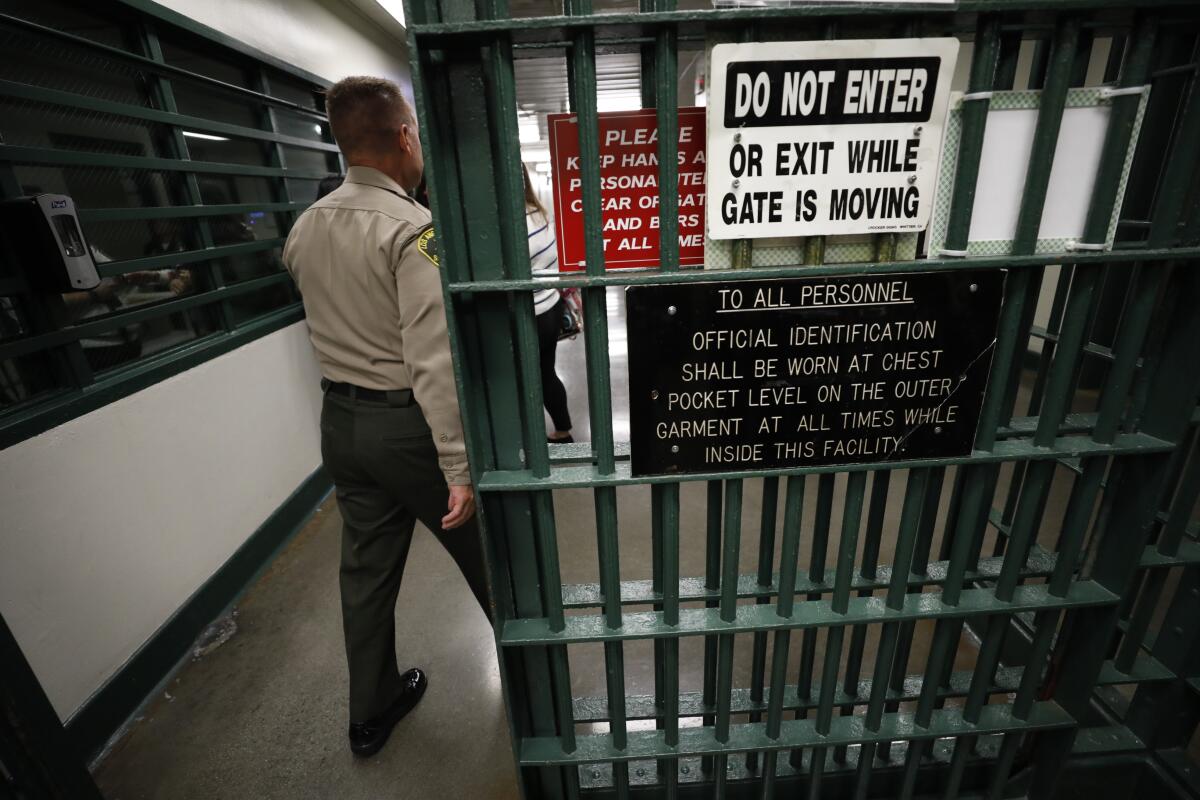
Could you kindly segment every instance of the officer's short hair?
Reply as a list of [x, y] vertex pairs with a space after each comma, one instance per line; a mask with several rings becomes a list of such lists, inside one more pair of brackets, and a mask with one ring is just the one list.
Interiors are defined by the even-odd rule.
[[339, 81], [326, 91], [326, 108], [333, 136], [346, 156], [379, 153], [392, 146], [401, 126], [406, 124], [415, 128], [416, 122], [412, 109], [396, 83], [382, 78], [363, 76], [352, 76]]

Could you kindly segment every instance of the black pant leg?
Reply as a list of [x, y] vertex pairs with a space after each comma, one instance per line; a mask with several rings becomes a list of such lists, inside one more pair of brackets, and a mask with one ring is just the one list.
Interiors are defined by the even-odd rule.
[[334, 482], [338, 508], [343, 520], [341, 563], [339, 581], [349, 677], [350, 722], [365, 722], [385, 710], [401, 692], [395, 640], [395, 609], [415, 522], [415, 514], [398, 503], [364, 467], [356, 438], [359, 408], [346, 399], [326, 395], [322, 416], [322, 458]]
[[544, 402], [557, 431], [569, 431], [572, 427], [567, 401], [567, 395], [565, 387], [555, 371], [556, 350], [560, 319], [565, 310], [563, 301], [560, 299], [552, 309], [536, 317], [539, 342], [539, 360]]

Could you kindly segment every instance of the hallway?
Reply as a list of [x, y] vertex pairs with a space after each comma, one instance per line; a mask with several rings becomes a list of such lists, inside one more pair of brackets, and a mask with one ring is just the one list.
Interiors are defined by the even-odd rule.
[[431, 685], [421, 704], [397, 728], [385, 749], [372, 760], [353, 759], [346, 742], [346, 676], [337, 584], [340, 521], [332, 495], [237, 605], [237, 634], [210, 654], [185, 665], [157, 695], [96, 771], [97, 782], [109, 800], [258, 798], [337, 798], [345, 800], [443, 798], [516, 799], [515, 777], [491, 632], [451, 560], [428, 534], [416, 534], [398, 605], [398, 640], [407, 643], [413, 655], [400, 663], [417, 663], [428, 670]]

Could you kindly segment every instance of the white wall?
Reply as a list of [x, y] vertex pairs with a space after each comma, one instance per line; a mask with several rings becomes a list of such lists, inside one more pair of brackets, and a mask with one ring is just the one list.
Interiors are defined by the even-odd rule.
[[157, 0], [160, 4], [295, 66], [334, 81], [349, 75], [365, 74], [386, 77], [399, 82], [411, 98], [411, 81], [406, 42], [398, 35], [401, 29], [398, 24], [386, 31], [349, 0]]
[[[5, 518], [0, 533], [0, 609], [60, 715], [68, 719], [222, 565], [319, 464], [319, 375], [302, 322], [0, 452], [0, 504]], [[404, 40], [342, 0], [167, 0], [163, 5], [292, 64], [333, 81], [350, 74], [383, 75], [411, 88]]]
[[0, 486], [5, 521], [0, 535], [0, 609], [60, 715], [66, 719], [94, 692], [214, 573], [319, 464], [319, 376], [303, 322], [287, 328], [0, 452]]

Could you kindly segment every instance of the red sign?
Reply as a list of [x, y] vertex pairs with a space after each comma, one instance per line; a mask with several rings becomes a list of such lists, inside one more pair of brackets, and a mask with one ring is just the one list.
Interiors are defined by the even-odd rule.
[[[659, 260], [659, 226], [656, 110], [652, 109], [599, 113], [601, 200], [605, 264], [607, 268], [657, 267]], [[578, 133], [578, 125], [574, 114], [553, 114], [548, 117], [550, 150], [553, 169], [554, 204], [560, 270], [577, 272], [585, 267], [584, 231]], [[678, 115], [679, 231], [680, 265], [702, 265], [704, 254], [705, 147], [705, 108], [681, 108]]]

